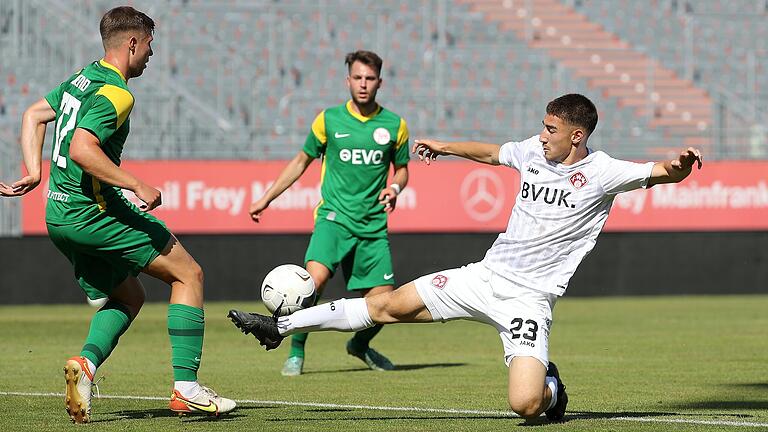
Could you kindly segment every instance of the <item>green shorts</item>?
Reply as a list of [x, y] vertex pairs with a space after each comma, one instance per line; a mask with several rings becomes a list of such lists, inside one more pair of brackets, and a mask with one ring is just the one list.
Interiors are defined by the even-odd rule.
[[370, 289], [379, 286], [394, 285], [394, 278], [389, 243], [387, 238], [359, 238], [337, 223], [320, 218], [316, 223], [305, 257], [305, 264], [310, 261], [316, 261], [327, 267], [333, 275], [337, 266], [341, 265], [348, 290]]
[[108, 297], [113, 289], [131, 275], [136, 276], [160, 254], [166, 246], [171, 236], [164, 223], [148, 213], [142, 212], [128, 202], [111, 204], [108, 210], [86, 220], [81, 220], [66, 224], [47, 223], [48, 233], [55, 246], [67, 257], [74, 267], [75, 276], [79, 284], [88, 297], [93, 300]]

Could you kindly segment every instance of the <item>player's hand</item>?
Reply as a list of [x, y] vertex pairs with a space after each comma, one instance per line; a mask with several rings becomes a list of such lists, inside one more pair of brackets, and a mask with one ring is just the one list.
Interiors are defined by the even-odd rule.
[[269, 203], [261, 199], [250, 205], [249, 212], [251, 219], [256, 223], [260, 222], [260, 217], [262, 212], [268, 207]]
[[417, 154], [420, 160], [424, 162], [428, 165], [440, 155], [444, 155], [446, 154], [443, 150], [444, 144], [438, 141], [429, 139], [416, 139], [412, 148], [412, 153]]
[[692, 147], [687, 148], [689, 149], [684, 150], [680, 153], [679, 158], [671, 161], [672, 167], [679, 170], [688, 170], [692, 168], [694, 162], [698, 162], [697, 168], [701, 170], [702, 164], [702, 156], [700, 150]]
[[0, 196], [11, 197], [24, 195], [37, 187], [41, 180], [39, 178], [28, 175], [10, 185], [0, 182]]
[[395, 210], [397, 199], [397, 194], [395, 190], [390, 187], [386, 187], [380, 192], [378, 202], [384, 206], [384, 210], [386, 213], [390, 213]]
[[146, 212], [150, 211], [162, 204], [161, 192], [157, 189], [153, 187], [143, 183], [141, 183], [134, 192], [138, 199], [140, 199], [144, 204], [139, 206], [140, 209]]

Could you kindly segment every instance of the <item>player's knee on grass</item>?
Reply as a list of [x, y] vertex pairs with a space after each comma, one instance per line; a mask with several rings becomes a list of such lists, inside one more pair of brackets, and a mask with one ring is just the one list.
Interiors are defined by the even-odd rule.
[[511, 409], [517, 414], [524, 418], [534, 418], [539, 416], [543, 412], [542, 405], [543, 403], [542, 396], [533, 394], [521, 395], [509, 394], [508, 401]]

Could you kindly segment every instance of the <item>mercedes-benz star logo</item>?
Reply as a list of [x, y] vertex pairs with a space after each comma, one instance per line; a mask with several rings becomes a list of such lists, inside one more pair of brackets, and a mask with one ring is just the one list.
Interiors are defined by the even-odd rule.
[[480, 222], [486, 222], [496, 217], [503, 208], [505, 198], [503, 182], [497, 174], [487, 169], [475, 169], [466, 176], [462, 183], [460, 191], [460, 196], [464, 208], [468, 215], [474, 220]]

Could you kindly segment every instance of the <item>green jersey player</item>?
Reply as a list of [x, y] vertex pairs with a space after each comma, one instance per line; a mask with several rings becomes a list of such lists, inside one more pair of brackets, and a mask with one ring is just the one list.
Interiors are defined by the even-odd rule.
[[[250, 216], [257, 222], [268, 205], [296, 181], [315, 158], [322, 158], [321, 190], [322, 199], [315, 209], [315, 226], [305, 257], [305, 265], [320, 293], [340, 264], [349, 290], [360, 290], [365, 297], [394, 290], [394, 276], [387, 233], [387, 215], [395, 209], [397, 196], [408, 182], [408, 129], [404, 119], [377, 104], [376, 95], [382, 83], [381, 75], [382, 61], [374, 52], [357, 51], [346, 55], [345, 62], [348, 68], [347, 84], [352, 99], [341, 105], [327, 109], [317, 115], [303, 148], [285, 168], [274, 183], [259, 200], [251, 205]], [[381, 325], [357, 333], [347, 344], [347, 352], [363, 361], [373, 370], [390, 370], [395, 368], [388, 359], [370, 347], [369, 342], [380, 331]], [[304, 363], [306, 333], [293, 336], [291, 351], [282, 372], [286, 376], [301, 375]], [[393, 181], [387, 185], [389, 165], [394, 165]]]
[[[101, 20], [100, 30], [105, 52], [104, 58], [83, 68], [25, 111], [22, 123], [21, 145], [28, 175], [10, 185], [0, 183], [0, 194], [4, 196], [22, 196], [40, 184], [41, 159], [46, 123], [54, 122], [53, 150], [51, 156], [49, 189], [47, 193], [46, 222], [50, 238], [71, 263], [79, 284], [91, 300], [106, 298], [106, 303], [92, 318], [90, 330], [80, 354], [65, 363], [66, 407], [72, 421], [79, 423], [89, 422], [91, 415], [91, 388], [96, 370], [108, 357], [143, 305], [145, 293], [137, 275], [144, 272], [168, 283], [171, 287], [168, 321], [175, 384], [170, 403], [171, 410], [179, 412], [200, 412], [217, 415], [232, 410], [236, 404], [197, 383], [204, 328], [202, 270], [163, 223], [147, 212], [161, 204], [161, 192], [120, 168], [120, 156], [128, 134], [134, 100], [126, 81], [142, 74], [152, 54], [154, 23], [147, 15], [130, 7], [117, 7], [107, 12]], [[132, 191], [143, 204], [137, 208], [122, 195], [122, 188]]]

